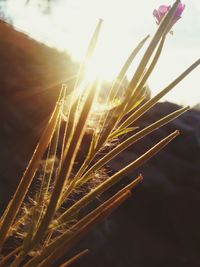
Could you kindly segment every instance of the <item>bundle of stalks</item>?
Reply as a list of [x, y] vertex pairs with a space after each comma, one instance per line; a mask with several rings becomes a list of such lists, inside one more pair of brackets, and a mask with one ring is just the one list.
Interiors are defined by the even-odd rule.
[[[161, 118], [145, 128], [139, 130], [136, 121], [191, 72], [195, 68], [199, 65], [200, 60], [197, 61], [155, 96], [145, 102], [145, 86], [160, 56], [176, 11], [180, 1], [176, 1], [173, 6], [162, 20], [157, 31], [150, 42], [130, 82], [123, 92], [119, 94], [128, 69], [134, 59], [150, 36], [145, 37], [132, 52], [106, 94], [103, 104], [106, 108], [95, 114], [94, 108], [97, 104], [101, 95], [102, 85], [99, 79], [92, 81], [84, 80], [84, 74], [87, 69], [87, 65], [92, 58], [103, 20], [100, 20], [89, 44], [85, 59], [80, 65], [73, 91], [70, 95], [66, 94], [66, 86], [62, 86], [59, 97], [46, 128], [36, 148], [18, 187], [8, 206], [1, 217], [0, 244], [3, 256], [0, 262], [0, 266], [8, 266], [15, 267], [19, 266], [30, 267], [38, 266], [42, 267], [56, 266], [58, 260], [64, 255], [93, 227], [131, 196], [132, 189], [144, 178], [140, 175], [113, 195], [109, 197], [100, 205], [90, 210], [88, 205], [118, 182], [143, 164], [161, 150], [179, 134], [178, 130], [168, 135], [139, 157], [110, 176], [104, 167], [119, 154], [142, 138], [176, 118], [189, 109], [189, 107], [184, 107]], [[77, 164], [77, 160], [80, 156], [83, 138], [89, 132], [90, 136], [85, 158]], [[8, 241], [14, 238], [18, 240], [16, 248], [5, 255], [6, 248]], [[30, 186], [35, 178], [39, 186], [36, 189], [34, 195], [25, 202], [25, 197], [30, 195]], [[88, 251], [85, 250], [59, 266], [68, 266]], [[41, 161], [44, 162], [43, 171], [39, 170]]]

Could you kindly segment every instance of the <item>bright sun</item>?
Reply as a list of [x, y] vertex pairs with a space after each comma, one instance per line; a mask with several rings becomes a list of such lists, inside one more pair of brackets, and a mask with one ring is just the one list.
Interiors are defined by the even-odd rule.
[[[155, 31], [157, 27], [152, 16], [152, 10], [164, 2], [160, 0], [149, 1], [143, 0], [138, 1], [134, 0], [100, 0], [62, 0], [52, 1], [52, 11], [47, 14], [40, 12], [37, 5], [39, 1], [29, 0], [29, 5], [25, 5], [27, 0], [10, 0], [5, 2], [7, 12], [16, 28], [21, 30], [28, 34], [32, 37], [49, 45], [69, 53], [75, 61], [82, 61], [88, 44], [99, 18], [104, 20], [98, 44], [92, 61], [88, 69], [87, 79], [92, 80], [98, 76], [105, 80], [109, 81], [115, 78], [124, 62], [131, 52], [134, 47], [148, 34], [152, 35]], [[199, 35], [200, 19], [199, 14], [200, 8], [199, 1], [193, 0], [184, 0], [186, 7], [185, 13], [181, 22], [176, 25], [173, 37], [168, 38], [166, 48], [159, 62], [159, 66], [155, 71], [149, 81], [149, 85], [153, 95], [160, 90], [198, 58], [200, 53], [199, 44]], [[169, 101], [193, 105], [199, 102], [199, 88], [195, 85], [200, 83], [200, 77], [197, 71], [195, 71], [186, 79], [171, 93], [164, 98]], [[134, 69], [134, 65], [128, 74], [128, 79], [132, 76]], [[173, 58], [173, 64], [171, 64], [171, 58]], [[168, 0], [169, 4], [174, 1]], [[192, 94], [188, 89], [192, 89]], [[135, 66], [139, 63], [136, 61]]]
[[[14, 19], [14, 23], [15, 27], [21, 29], [32, 37], [45, 43], [51, 46], [56, 47], [62, 51], [66, 51], [71, 55], [73, 60], [78, 61], [82, 61], [84, 57], [87, 46], [101, 14], [105, 17], [108, 16], [107, 12], [98, 12], [97, 7], [94, 10], [94, 3], [88, 0], [82, 2], [69, 0], [70, 1], [60, 0], [58, 5], [52, 6], [53, 13], [49, 14], [43, 14], [39, 12], [35, 1], [30, 1], [29, 5], [25, 5], [26, 0], [10, 0], [7, 4], [7, 8]], [[97, 76], [110, 82], [116, 75], [125, 58], [128, 54], [130, 50], [126, 49], [127, 44], [118, 35], [118, 42], [115, 41], [118, 34], [117, 32], [110, 32], [111, 29], [117, 27], [108, 19], [106, 19], [101, 32], [93, 58], [88, 67], [88, 79], [93, 79]], [[113, 1], [107, 4], [108, 10], [112, 7]], [[93, 15], [89, 7], [91, 4], [93, 7]], [[122, 53], [118, 53], [119, 47], [122, 51]], [[120, 13], [118, 9], [116, 13]]]

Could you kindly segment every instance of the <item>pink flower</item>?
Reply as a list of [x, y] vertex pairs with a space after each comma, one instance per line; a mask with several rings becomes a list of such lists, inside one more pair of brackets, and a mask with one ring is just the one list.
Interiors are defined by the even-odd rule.
[[180, 19], [183, 12], [185, 8], [185, 4], [179, 3], [179, 4], [176, 10], [174, 17], [174, 23], [175, 23]]
[[[156, 23], [159, 25], [166, 13], [168, 13], [171, 8], [171, 6], [163, 5], [162, 5], [157, 9], [156, 9], [153, 11], [153, 15], [156, 19]], [[179, 4], [174, 15], [174, 16], [171, 27], [180, 19], [185, 7], [185, 4], [179, 3]]]
[[156, 23], [159, 24], [165, 15], [171, 8], [171, 6], [161, 5], [158, 9], [157, 11], [156, 8], [153, 12], [153, 15], [156, 19]]

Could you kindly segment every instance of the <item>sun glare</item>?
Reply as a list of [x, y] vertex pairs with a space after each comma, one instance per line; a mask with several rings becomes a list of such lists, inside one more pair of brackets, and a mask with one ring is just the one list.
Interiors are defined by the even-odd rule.
[[[39, 12], [35, 1], [30, 1], [29, 5], [25, 5], [26, 1], [20, 0], [12, 0], [7, 2], [9, 13], [13, 18], [14, 24], [17, 29], [21, 29], [32, 37], [45, 43], [50, 46], [55, 47], [70, 54], [74, 61], [83, 61], [87, 46], [98, 20], [101, 16], [105, 17], [105, 22], [97, 46], [93, 59], [88, 68], [87, 77], [89, 80], [93, 80], [97, 76], [110, 82], [116, 75], [125, 58], [128, 54], [132, 46], [130, 42], [129, 48], [127, 51], [127, 43], [119, 37], [117, 32], [111, 32], [112, 29], [119, 28], [119, 25], [113, 25], [113, 22], [108, 15], [108, 10], [97, 10], [92, 2], [87, 0], [83, 3], [78, 1], [60, 1], [58, 5], [54, 4], [52, 8], [53, 13], [49, 14], [43, 14]], [[112, 7], [111, 3], [107, 3], [108, 9]], [[93, 13], [91, 15], [90, 4], [93, 9]], [[119, 13], [119, 9], [115, 15], [115, 17]], [[118, 52], [119, 48], [121, 49], [121, 53]]]
[[[42, 13], [38, 8], [37, 1], [30, 0], [28, 5], [25, 5], [26, 0], [9, 0], [6, 4], [6, 9], [16, 28], [21, 30], [28, 34], [32, 37], [50, 46], [55, 47], [70, 54], [73, 60], [81, 62], [83, 60], [88, 43], [94, 30], [99, 18], [104, 20], [102, 29], [95, 54], [92, 61], [89, 65], [87, 75], [87, 79], [91, 81], [96, 77], [100, 77], [105, 80], [110, 81], [116, 76], [124, 62], [134, 47], [148, 34], [152, 35], [155, 31], [157, 26], [152, 16], [152, 11], [163, 2], [159, 0], [151, 1], [142, 0], [140, 1], [130, 0], [110, 1], [104, 0], [100, 1], [94, 0], [66, 0], [52, 1], [52, 7], [49, 13]], [[168, 38], [167, 46], [168, 54], [164, 51], [160, 61], [161, 65], [155, 71], [155, 75], [148, 81], [153, 94], [164, 87], [168, 81], [174, 78], [173, 74], [177, 75], [199, 56], [199, 36], [195, 32], [199, 32], [200, 24], [199, 14], [200, 6], [195, 0], [184, 0], [186, 7], [182, 22], [177, 24], [174, 30], [174, 35]], [[178, 93], [170, 93], [165, 99], [175, 102], [191, 104], [196, 104], [199, 100], [199, 91], [196, 86], [199, 82], [199, 76], [197, 72], [193, 72], [184, 82], [177, 86], [180, 89]], [[187, 91], [188, 86], [192, 89], [193, 95]], [[171, 58], [169, 54], [173, 56], [173, 64], [171, 64]], [[132, 76], [133, 70], [131, 70], [129, 78]]]
[[[104, 71], [104, 63], [100, 61], [98, 63], [98, 60], [94, 58], [89, 62], [88, 63], [86, 67], [85, 79], [91, 82], [92, 82], [97, 79], [100, 80], [112, 81], [113, 80], [115, 76], [113, 72], [112, 71], [108, 72]], [[104, 56], [102, 52], [102, 57]]]

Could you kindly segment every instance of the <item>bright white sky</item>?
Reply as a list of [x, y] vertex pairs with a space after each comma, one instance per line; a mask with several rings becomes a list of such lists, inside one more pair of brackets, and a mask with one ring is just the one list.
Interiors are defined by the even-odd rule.
[[[57, 0], [52, 7], [52, 12], [51, 16], [42, 14], [34, 6], [35, 0], [30, 0], [31, 5], [24, 7], [25, 0], [9, 0], [6, 9], [8, 13], [12, 16], [15, 26], [29, 34], [33, 37], [50, 45], [55, 46], [60, 49], [69, 51], [75, 60], [80, 60], [83, 56], [89, 40], [99, 18], [104, 20], [103, 26], [97, 50], [97, 63], [103, 76], [108, 79], [112, 78], [118, 71], [133, 47], [148, 34], [152, 35], [155, 31], [157, 26], [152, 15], [152, 10], [162, 4], [173, 4], [172, 0], [117, 0]], [[200, 57], [200, 0], [184, 0], [186, 7], [181, 20], [173, 27], [174, 32], [173, 36], [169, 35], [162, 55], [159, 63], [149, 81], [149, 85], [153, 95], [164, 87], [191, 64]], [[181, 104], [185, 104], [194, 105], [200, 102], [200, 66], [169, 94], [163, 99]]]

